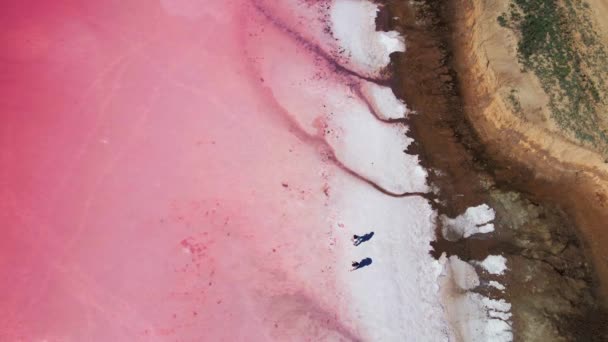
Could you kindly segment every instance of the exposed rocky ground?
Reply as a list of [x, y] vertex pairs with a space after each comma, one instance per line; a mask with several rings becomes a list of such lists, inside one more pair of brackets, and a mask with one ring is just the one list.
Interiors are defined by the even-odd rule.
[[[501, 254], [508, 258], [509, 273], [505, 276], [482, 275], [482, 284], [475, 291], [497, 298], [506, 298], [512, 305], [514, 338], [518, 341], [608, 341], [608, 317], [602, 304], [601, 295], [585, 235], [581, 233], [576, 209], [556, 199], [555, 190], [561, 183], [538, 180], [531, 169], [513, 161], [496, 152], [499, 148], [487, 144], [478, 133], [470, 115], [472, 108], [463, 96], [465, 78], [455, 71], [462, 70], [455, 55], [454, 19], [460, 12], [455, 12], [454, 1], [414, 1], [409, 3], [387, 0], [385, 9], [379, 16], [378, 23], [379, 27], [400, 30], [406, 37], [407, 53], [393, 56], [393, 65], [397, 75], [393, 88], [418, 115], [411, 115], [410, 126], [417, 142], [413, 148], [430, 172], [429, 181], [439, 189], [438, 212], [454, 217], [470, 206], [486, 203], [496, 210], [495, 232], [453, 242], [445, 241], [438, 231], [438, 240], [434, 246], [436, 257], [445, 252], [449, 255], [457, 255], [464, 260], [481, 260], [489, 254]], [[507, 286], [505, 293], [486, 285], [491, 280], [498, 280]]]

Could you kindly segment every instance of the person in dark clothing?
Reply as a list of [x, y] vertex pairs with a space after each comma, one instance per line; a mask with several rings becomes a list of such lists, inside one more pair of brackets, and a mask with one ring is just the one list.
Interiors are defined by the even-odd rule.
[[353, 239], [352, 240], [354, 245], [357, 246], [364, 242], [365, 242], [369, 240], [373, 237], [374, 233], [373, 231], [371, 232], [366, 234], [362, 236], [357, 235], [353, 235]]
[[372, 264], [372, 259], [368, 257], [363, 259], [359, 262], [353, 261], [351, 265], [352, 265], [353, 269], [350, 270], [352, 271], [368, 266]]

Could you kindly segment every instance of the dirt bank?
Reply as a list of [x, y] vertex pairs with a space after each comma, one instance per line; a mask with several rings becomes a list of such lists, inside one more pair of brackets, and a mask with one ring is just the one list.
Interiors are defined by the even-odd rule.
[[[468, 7], [453, 1], [420, 1], [409, 3], [388, 0], [378, 19], [379, 27], [399, 30], [406, 38], [407, 53], [393, 56], [393, 66], [396, 72], [393, 89], [417, 114], [410, 117], [409, 127], [416, 142], [410, 149], [420, 156], [423, 164], [429, 171], [429, 182], [438, 188], [440, 203], [436, 206], [439, 213], [454, 216], [461, 213], [468, 207], [488, 202], [496, 211], [496, 232], [454, 242], [445, 241], [439, 234], [434, 247], [436, 257], [445, 251], [449, 255], [457, 255], [464, 260], [480, 260], [493, 253], [506, 256], [511, 269], [509, 275], [498, 280], [507, 285], [506, 293], [498, 293], [487, 288], [477, 288], [477, 292], [495, 298], [504, 298], [513, 304], [513, 327], [515, 340], [536, 341], [592, 341], [606, 339], [606, 313], [599, 303], [598, 277], [590, 260], [602, 242], [588, 232], [600, 234], [603, 214], [595, 202], [603, 193], [588, 192], [593, 180], [586, 172], [593, 172], [592, 166], [560, 165], [550, 161], [550, 155], [538, 154], [517, 135], [517, 130], [500, 120], [504, 125], [496, 127], [491, 119], [483, 119], [486, 102], [479, 102], [477, 91], [487, 99], [492, 89], [469, 68], [466, 56], [471, 43], [463, 44], [460, 40], [468, 38], [465, 23], [476, 22], [470, 16], [461, 15]], [[523, 164], [514, 153], [520, 149], [529, 154], [529, 164]], [[560, 167], [574, 168], [573, 172], [557, 171]]]

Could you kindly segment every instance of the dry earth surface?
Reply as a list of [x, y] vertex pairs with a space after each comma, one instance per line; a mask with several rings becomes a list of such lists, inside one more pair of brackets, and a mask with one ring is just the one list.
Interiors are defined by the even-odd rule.
[[[509, 1], [413, 1], [408, 3], [387, 0], [378, 20], [380, 28], [400, 30], [406, 38], [407, 53], [392, 58], [397, 75], [393, 89], [418, 115], [411, 116], [410, 128], [417, 143], [412, 147], [429, 170], [429, 182], [440, 189], [438, 211], [449, 216], [455, 216], [469, 206], [488, 203], [496, 210], [495, 233], [449, 243], [439, 235], [434, 245], [436, 258], [443, 252], [467, 260], [481, 260], [489, 254], [503, 254], [509, 259], [510, 273], [498, 279], [482, 275], [482, 283], [494, 280], [507, 284], [506, 294], [481, 285], [476, 291], [494, 298], [505, 298], [512, 303], [514, 339], [525, 341], [600, 341], [608, 337], [606, 310], [601, 304], [607, 287], [600, 288], [600, 278], [606, 283], [606, 237], [602, 236], [608, 221], [605, 199], [608, 170], [600, 153], [578, 143], [553, 120], [547, 104], [550, 100], [533, 72], [522, 72], [517, 57], [517, 37], [497, 23], [497, 17], [509, 5]], [[514, 113], [509, 98], [515, 88], [522, 109]]]
[[[542, 189], [543, 196], [559, 202], [574, 219], [592, 258], [605, 296], [608, 277], [608, 238], [607, 231], [608, 213], [606, 200], [608, 196], [608, 166], [605, 156], [597, 150], [584, 145], [556, 123], [548, 106], [549, 99], [538, 77], [533, 72], [523, 71], [517, 56], [517, 37], [512, 31], [500, 26], [496, 18], [507, 9], [510, 1], [472, 1], [465, 0], [454, 2], [455, 18], [453, 27], [456, 50], [457, 69], [463, 85], [462, 91], [470, 121], [481, 139], [494, 156], [517, 163], [529, 171], [528, 179], [523, 182]], [[606, 1], [588, 2], [592, 8], [591, 12], [597, 16], [598, 27], [606, 7]], [[512, 89], [516, 89], [521, 107], [516, 111], [508, 99]], [[605, 27], [597, 30], [606, 43]], [[606, 117], [605, 107], [598, 105], [602, 109], [601, 116]]]

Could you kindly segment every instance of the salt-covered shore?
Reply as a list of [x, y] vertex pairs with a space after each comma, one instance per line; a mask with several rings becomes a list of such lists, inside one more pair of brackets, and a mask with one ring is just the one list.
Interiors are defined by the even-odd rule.
[[[460, 287], [454, 277], [459, 277], [461, 264], [466, 264], [472, 277], [479, 281], [473, 266], [462, 261], [430, 258], [429, 250], [438, 217], [422, 194], [430, 191], [426, 184], [426, 172], [422, 170], [416, 157], [404, 153], [412, 140], [406, 136], [407, 126], [400, 120], [408, 115], [407, 106], [399, 101], [383, 83], [382, 75], [392, 52], [405, 50], [403, 39], [395, 32], [377, 32], [375, 28], [376, 5], [366, 1], [335, 0], [326, 15], [324, 3], [297, 9], [297, 14], [307, 18], [323, 13], [316, 25], [296, 20], [293, 13], [281, 8], [274, 13], [266, 7], [263, 11], [265, 18], [270, 19], [290, 43], [313, 53], [313, 57], [305, 53], [296, 63], [277, 66], [268, 54], [254, 58], [260, 64], [261, 76], [279, 95], [276, 100], [291, 113], [298, 113], [295, 119], [303, 130], [321, 137], [341, 164], [382, 189], [376, 188], [356, 177], [332, 177], [327, 188], [334, 226], [347, 233], [335, 234], [335, 244], [348, 247], [350, 235], [376, 230], [373, 241], [342, 252], [342, 264], [372, 256], [375, 263], [366, 269], [341, 275], [350, 312], [355, 314], [355, 328], [364, 340], [402, 340], [405, 336], [413, 340], [448, 340], [484, 341], [489, 339], [511, 341], [509, 303], [487, 298], [470, 291], [476, 286]], [[453, 219], [442, 217], [443, 227], [465, 238], [477, 233], [487, 233], [493, 230], [494, 211], [486, 205], [470, 208], [462, 215]], [[279, 75], [296, 75], [299, 82], [279, 77], [273, 84], [272, 72], [280, 68]], [[268, 44], [262, 41], [255, 44], [269, 53]], [[296, 100], [289, 96], [296, 92], [301, 94]], [[392, 196], [381, 190], [396, 194], [407, 196]], [[288, 48], [276, 47], [281, 52]], [[335, 73], [325, 73], [333, 68]], [[263, 39], [269, 39], [266, 31]]]
[[[5, 13], [6, 36], [11, 48], [1, 53], [15, 82], [1, 85], [3, 93], [12, 95], [3, 105], [1, 197], [3, 209], [2, 271], [11, 280], [0, 284], [2, 300], [0, 340], [71, 340], [118, 341], [178, 339], [220, 341], [310, 340], [421, 341], [509, 339], [508, 304], [469, 292], [479, 283], [474, 266], [452, 258], [433, 259], [429, 253], [437, 220], [443, 220], [462, 236], [490, 231], [491, 208], [473, 208], [457, 218], [438, 218], [427, 199], [426, 173], [415, 156], [404, 152], [412, 141], [402, 120], [409, 112], [385, 85], [384, 72], [390, 53], [406, 49], [398, 33], [375, 31], [376, 5], [364, 0], [304, 1], [163, 1], [153, 6], [138, 0], [111, 4], [37, 3], [16, 5]], [[350, 240], [352, 235], [374, 231], [373, 238], [355, 247]], [[371, 258], [372, 264], [350, 272], [350, 262]], [[489, 262], [481, 266], [495, 271], [497, 264]]]

